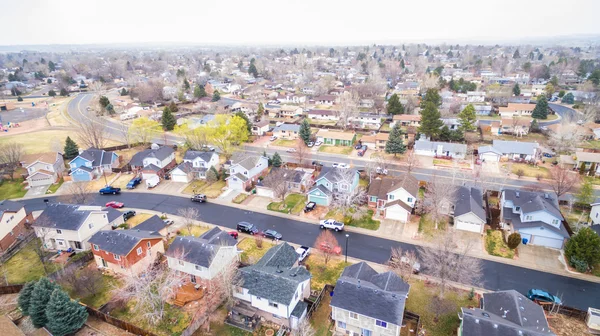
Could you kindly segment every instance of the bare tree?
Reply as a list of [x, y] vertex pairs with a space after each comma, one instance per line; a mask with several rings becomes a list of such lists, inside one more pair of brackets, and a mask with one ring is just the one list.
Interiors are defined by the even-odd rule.
[[409, 173], [420, 166], [420, 164], [419, 159], [414, 150], [409, 150], [405, 156], [405, 161], [407, 169], [407, 173]]
[[84, 147], [101, 148], [105, 147], [108, 139], [107, 138], [106, 125], [104, 120], [100, 118], [94, 117], [89, 117], [86, 119], [82, 120], [77, 124], [77, 128], [76, 133], [80, 144], [84, 146]]
[[427, 213], [434, 222], [436, 230], [440, 221], [443, 217], [449, 213], [451, 204], [453, 205], [457, 189], [456, 185], [453, 184], [448, 181], [444, 181], [435, 174], [428, 183], [426, 187], [424, 200], [423, 204]]
[[0, 145], [0, 164], [2, 164], [5, 171], [10, 177], [11, 181], [14, 177], [14, 173], [19, 166], [21, 158], [24, 153], [23, 145], [19, 143], [13, 142], [9, 142]]
[[306, 317], [298, 324], [296, 329], [292, 331], [292, 336], [315, 336], [316, 332], [310, 323], [310, 321], [308, 317]]
[[184, 226], [187, 230], [189, 235], [192, 236], [193, 234], [193, 229], [196, 225], [196, 221], [200, 218], [200, 213], [198, 209], [193, 207], [189, 207], [187, 208], [182, 208], [178, 209], [178, 216], [182, 217]]
[[550, 171], [550, 185], [552, 189], [556, 194], [558, 198], [565, 194], [569, 192], [578, 184], [580, 179], [579, 175], [575, 172], [573, 172], [566, 168], [559, 165], [553, 166]]
[[323, 256], [325, 265], [329, 262], [332, 257], [341, 254], [341, 248], [337, 240], [333, 234], [328, 230], [323, 230], [319, 235], [315, 241], [314, 248]]
[[293, 154], [293, 156], [299, 165], [302, 165], [305, 161], [310, 160], [311, 153], [309, 148], [306, 145], [303, 140], [299, 139], [298, 140], [295, 147], [295, 151]]
[[344, 92], [339, 99], [339, 122], [341, 127], [345, 130], [348, 128], [348, 124], [354, 117], [358, 115], [358, 107], [359, 99], [357, 94], [352, 92]]
[[46, 253], [45, 244], [47, 240], [55, 234], [55, 230], [47, 228], [53, 226], [56, 224], [51, 222], [45, 217], [38, 217], [34, 223], [35, 227], [34, 230], [39, 242], [36, 241], [33, 245], [33, 250], [43, 267], [45, 273], [47, 276], [48, 272], [46, 262]]
[[131, 148], [131, 144], [133, 139], [133, 135], [131, 133], [129, 129], [129, 125], [125, 123], [117, 123], [115, 128], [123, 141], [128, 147], [129, 148]]
[[401, 247], [395, 247], [391, 249], [391, 257], [387, 264], [389, 269], [400, 276], [403, 280], [407, 281], [411, 279], [414, 274], [414, 266], [418, 261], [418, 257], [414, 251], [403, 251]]
[[337, 185], [333, 192], [332, 208], [337, 209], [339, 213], [345, 216], [351, 215], [354, 218], [360, 218], [364, 215], [366, 210], [364, 206], [367, 202], [367, 197], [366, 192], [363, 187], [358, 186], [352, 190], [351, 187], [354, 183], [355, 178], [358, 176], [358, 172], [353, 169], [347, 169], [337, 168], [335, 171], [335, 175], [337, 179], [336, 185]]
[[554, 149], [558, 153], [568, 153], [573, 151], [579, 144], [583, 137], [583, 133], [582, 127], [565, 120], [556, 128], [554, 132], [549, 132], [550, 136], [549, 143]]
[[[263, 180], [263, 184], [267, 187], [271, 189], [275, 198], [283, 200], [287, 195], [289, 191], [289, 183], [288, 183], [290, 171], [284, 168], [277, 168], [273, 167], [271, 171]], [[282, 206], [286, 206], [283, 203]]]
[[91, 203], [94, 197], [94, 192], [91, 188], [90, 183], [86, 182], [72, 182], [64, 186], [65, 192], [63, 196], [62, 194], [59, 198], [61, 202], [82, 205]]
[[448, 231], [438, 237], [433, 245], [429, 247], [419, 247], [419, 254], [422, 264], [427, 270], [427, 274], [436, 279], [440, 287], [440, 297], [444, 296], [445, 290], [449, 282], [456, 282], [468, 285], [474, 285], [481, 277], [481, 260], [468, 256], [475, 242], [471, 240], [464, 242], [464, 246], [459, 248], [457, 244], [454, 232]]

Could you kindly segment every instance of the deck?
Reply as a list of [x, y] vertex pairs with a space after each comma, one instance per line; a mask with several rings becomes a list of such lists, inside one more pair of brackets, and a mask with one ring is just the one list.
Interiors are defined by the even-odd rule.
[[204, 289], [201, 285], [197, 285], [190, 282], [183, 285], [179, 288], [173, 301], [176, 306], [183, 307], [187, 303], [199, 300], [204, 296]]
[[253, 332], [260, 324], [260, 318], [256, 314], [256, 308], [253, 307], [245, 302], [241, 301], [237, 301], [236, 303], [229, 312], [227, 317], [225, 323], [249, 332]]

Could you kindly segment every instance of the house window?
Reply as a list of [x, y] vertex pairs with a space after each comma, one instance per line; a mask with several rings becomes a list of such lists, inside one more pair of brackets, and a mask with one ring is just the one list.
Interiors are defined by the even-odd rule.
[[56, 231], [57, 234], [62, 234], [62, 231], [58, 229]]
[[518, 205], [516, 208], [515, 206], [515, 211], [519, 212], [520, 211], [520, 207]]
[[142, 254], [142, 247], [138, 247], [136, 251], [138, 255]]
[[376, 326], [378, 326], [383, 328], [387, 328], [387, 322], [382, 321], [378, 320], [376, 320]]
[[554, 224], [558, 224], [559, 222], [560, 221], [556, 219], [551, 222]]
[[338, 325], [338, 328], [345, 329], [347, 328], [345, 327], [347, 327], [345, 322], [339, 321], [337, 321]]
[[11, 236], [15, 235], [14, 234], [13, 230], [11, 230], [10, 233]]
[[270, 302], [269, 300], [269, 306], [271, 307], [278, 308], [278, 304], [273, 302]]
[[195, 284], [196, 284], [196, 277], [193, 275], [190, 276], [190, 281]]
[[394, 195], [393, 194], [389, 194], [388, 197], [389, 200], [394, 200]]
[[376, 202], [377, 200], [377, 196], [371, 196], [370, 199], [371, 202]]
[[99, 249], [98, 245], [94, 244], [93, 247], [95, 251], [99, 251]]
[[150, 248], [151, 246], [151, 242], [147, 242], [147, 247]]
[[121, 260], [120, 255], [113, 254], [115, 260], [120, 260], [120, 258]]
[[412, 197], [408, 197], [407, 200], [407, 202], [412, 203], [413, 202], [413, 198]]
[[184, 266], [184, 261], [180, 260], [178, 262], [179, 265]]
[[243, 294], [243, 288], [239, 286], [236, 286], [235, 289], [236, 293], [241, 294]]
[[349, 317], [352, 319], [358, 320], [358, 314], [353, 312], [349, 312]]
[[203, 267], [198, 265], [195, 265], [195, 269], [199, 271], [202, 271], [203, 269]]
[[91, 230], [93, 227], [93, 223], [89, 223], [88, 225]]
[[363, 329], [365, 328], [361, 329], [361, 336], [372, 336], [372, 331], [367, 329]]
[[531, 220], [532, 218], [532, 216], [526, 216], [526, 220]]
[[78, 249], [82, 249], [82, 247], [81, 242], [77, 241], [73, 242], [75, 243], [75, 248]]

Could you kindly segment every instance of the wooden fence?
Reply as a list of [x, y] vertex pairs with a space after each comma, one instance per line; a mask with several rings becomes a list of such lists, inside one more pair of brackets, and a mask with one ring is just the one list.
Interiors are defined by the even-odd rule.
[[85, 307], [89, 315], [97, 318], [107, 323], [136, 335], [147, 336], [156, 336], [156, 334], [147, 331], [132, 324], [113, 317], [93, 308], [80, 303], [82, 305]]
[[320, 303], [320, 302], [325, 295], [328, 295], [334, 290], [335, 286], [328, 284], [326, 284], [324, 288], [320, 291], [315, 300], [309, 302], [309, 308], [307, 312], [307, 318], [310, 318], [314, 312], [318, 307]]
[[21, 284], [17, 284], [19, 285], [14, 285], [0, 286], [0, 294], [12, 294], [19, 293], [23, 287], [25, 285]]
[[113, 151], [131, 148], [141, 146], [148, 146], [151, 144], [145, 143], [133, 143], [128, 145], [127, 144], [108, 147], [101, 148], [104, 150], [107, 151]]
[[1, 255], [0, 256], [0, 263], [2, 263], [9, 259], [13, 256], [25, 245], [32, 240], [35, 236], [36, 235], [32, 232], [26, 236], [21, 239], [18, 240], [12, 245]]
[[405, 310], [403, 316], [403, 320], [406, 321], [412, 321], [416, 324], [416, 328], [414, 330], [420, 331], [421, 325], [420, 316], [407, 310]]
[[540, 304], [545, 311], [557, 313], [584, 321], [585, 321], [589, 312], [575, 308], [567, 306], [561, 305], [559, 308], [551, 304]]

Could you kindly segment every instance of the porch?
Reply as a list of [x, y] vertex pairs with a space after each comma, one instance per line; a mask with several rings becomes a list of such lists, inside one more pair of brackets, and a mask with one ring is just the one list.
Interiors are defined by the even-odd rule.
[[50, 250], [72, 252], [76, 250], [83, 250], [84, 244], [78, 241], [73, 241], [71, 240], [51, 238], [45, 242], [44, 247], [48, 250]]
[[228, 313], [228, 314], [225, 320], [225, 323], [249, 332], [253, 332], [260, 324], [260, 319], [257, 313], [257, 309], [253, 307], [248, 303], [243, 301], [238, 300]]
[[205, 287], [191, 282], [188, 282], [180, 287], [177, 292], [173, 301], [174, 305], [181, 307], [185, 306], [187, 303], [199, 300], [204, 296]]

